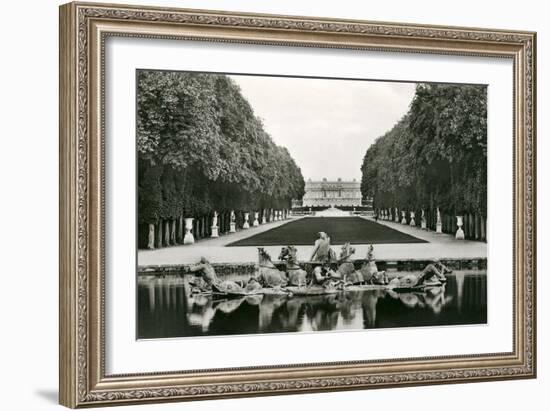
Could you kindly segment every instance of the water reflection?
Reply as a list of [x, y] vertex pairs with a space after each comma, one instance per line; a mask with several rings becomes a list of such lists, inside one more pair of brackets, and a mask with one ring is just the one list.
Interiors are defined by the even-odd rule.
[[384, 290], [348, 291], [337, 294], [303, 297], [280, 295], [257, 295], [231, 299], [221, 299], [206, 295], [191, 295], [185, 279], [175, 277], [157, 278], [140, 278], [138, 285], [138, 338], [155, 338], [193, 336], [315, 331], [465, 324], [481, 324], [487, 322], [486, 294], [486, 273], [457, 272], [449, 277], [445, 287], [435, 287], [420, 293], [399, 293]]

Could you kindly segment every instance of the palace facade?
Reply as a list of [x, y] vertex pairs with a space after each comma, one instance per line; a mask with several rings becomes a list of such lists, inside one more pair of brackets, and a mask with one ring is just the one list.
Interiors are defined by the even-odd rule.
[[325, 178], [321, 181], [314, 181], [308, 180], [305, 184], [305, 194], [302, 200], [302, 207], [313, 207], [317, 206], [328, 207], [332, 206], [336, 207], [341, 206], [362, 206], [362, 197], [360, 187], [360, 183], [354, 179], [353, 181], [343, 181], [340, 178], [335, 181], [329, 181]]

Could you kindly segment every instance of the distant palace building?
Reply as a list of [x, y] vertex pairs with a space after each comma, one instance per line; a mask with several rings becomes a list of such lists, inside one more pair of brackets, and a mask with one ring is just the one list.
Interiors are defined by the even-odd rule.
[[351, 181], [344, 181], [340, 178], [336, 181], [329, 181], [325, 178], [321, 181], [312, 181], [309, 179], [305, 184], [305, 194], [302, 200], [302, 207], [314, 207], [318, 206], [323, 207], [354, 206], [358, 207], [362, 205], [362, 197], [360, 187], [360, 183], [355, 180]]

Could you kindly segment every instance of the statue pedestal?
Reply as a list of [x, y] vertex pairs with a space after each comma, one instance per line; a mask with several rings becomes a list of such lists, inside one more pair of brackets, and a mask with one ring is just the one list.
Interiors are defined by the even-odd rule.
[[212, 230], [211, 236], [212, 238], [219, 237], [218, 228], [218, 215], [216, 211], [214, 211], [214, 213], [212, 221], [211, 232]]
[[193, 226], [193, 218], [185, 218], [185, 234], [183, 242], [183, 244], [187, 245], [188, 244], [194, 244], [194, 237], [192, 232]]
[[230, 222], [230, 228], [229, 232], [231, 233], [235, 233], [236, 231], [236, 223], [234, 222]]
[[254, 215], [253, 225], [254, 227], [259, 226], [259, 220], [258, 222], [259, 213], [257, 212], [255, 212]]
[[245, 213], [244, 216], [244, 223], [242, 228], [244, 229], [248, 229], [250, 227], [249, 222], [249, 213]]
[[218, 226], [213, 226], [211, 227], [212, 231], [211, 237], [214, 238], [215, 238], [219, 237], [219, 233]]
[[401, 225], [402, 224], [406, 225], [407, 223], [405, 213], [404, 211], [400, 212], [402, 213]]
[[266, 224], [267, 222], [266, 216], [264, 211], [263, 217], [262, 215], [262, 220], [261, 224]]
[[457, 220], [457, 225], [458, 227], [455, 236], [455, 238], [459, 240], [463, 240], [465, 239], [465, 235], [463, 229], [462, 230], [463, 222], [463, 217], [461, 216], [456, 216]]
[[409, 225], [412, 226], [416, 226], [415, 217], [415, 212], [410, 211], [412, 212], [410, 212], [411, 219]]

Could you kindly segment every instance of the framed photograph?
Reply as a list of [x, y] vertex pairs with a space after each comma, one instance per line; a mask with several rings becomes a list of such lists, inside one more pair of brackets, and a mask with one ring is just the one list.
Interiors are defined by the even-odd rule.
[[528, 378], [536, 377], [535, 166], [536, 34], [528, 32], [99, 4], [71, 3], [60, 7], [60, 403], [69, 407], [220, 398]]

